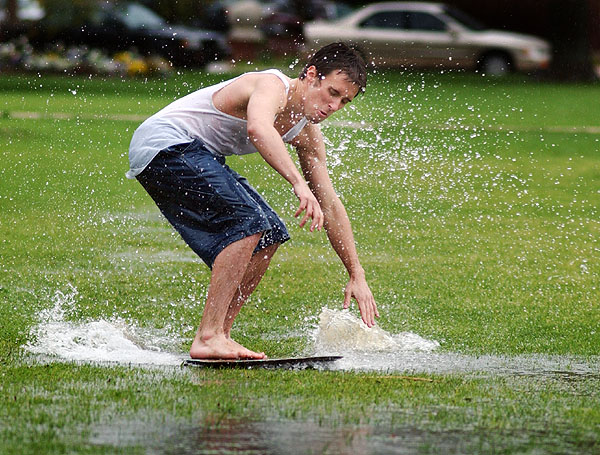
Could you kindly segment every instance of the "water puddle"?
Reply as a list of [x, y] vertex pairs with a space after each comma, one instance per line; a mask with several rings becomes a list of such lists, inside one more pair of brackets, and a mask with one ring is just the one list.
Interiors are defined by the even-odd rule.
[[[391, 334], [377, 326], [370, 329], [351, 312], [324, 308], [320, 314], [318, 326], [308, 335], [312, 337], [312, 349], [301, 355], [343, 355], [342, 359], [335, 362], [327, 369], [346, 371], [360, 371], [397, 372], [435, 374], [471, 374], [542, 376], [558, 378], [566, 381], [599, 377], [600, 357], [589, 359], [579, 359], [574, 357], [533, 355], [509, 356], [482, 355], [476, 356], [440, 351], [440, 343], [409, 332]], [[141, 328], [120, 319], [77, 322], [69, 321], [65, 316], [68, 311], [76, 306], [78, 291], [72, 286], [67, 292], [56, 291], [53, 300], [54, 306], [40, 313], [40, 323], [32, 329], [32, 340], [24, 349], [39, 357], [60, 361], [97, 362], [106, 362], [129, 365], [179, 366], [188, 355], [179, 351], [182, 340], [164, 330]]]
[[407, 425], [389, 426], [362, 424], [333, 424], [326, 422], [287, 420], [254, 420], [236, 419], [220, 416], [200, 418], [196, 423], [186, 423], [168, 419], [160, 422], [148, 421], [148, 416], [129, 420], [123, 419], [95, 427], [89, 439], [89, 444], [116, 448], [120, 451], [135, 447], [143, 447], [146, 454], [196, 455], [221, 454], [257, 454], [265, 455], [294, 454], [378, 455], [383, 454], [414, 455], [426, 453], [495, 453], [531, 453], [531, 447], [536, 447], [535, 453], [551, 453], [574, 454], [581, 453], [580, 447], [553, 434], [533, 431], [519, 430], [496, 432], [483, 432], [477, 429], [457, 429], [449, 431], [412, 427]]
[[[152, 422], [145, 427], [134, 421], [123, 421], [116, 425], [112, 424], [100, 426], [92, 433], [89, 443], [93, 445], [110, 446], [122, 448], [138, 446], [145, 447], [148, 454], [175, 454], [179, 455], [194, 454], [287, 454], [291, 453], [322, 454], [370, 454], [381, 453], [393, 441], [386, 441], [377, 436], [378, 431], [372, 427], [351, 425], [334, 428], [312, 422], [269, 420], [264, 421], [238, 420], [229, 418], [213, 419], [209, 417], [197, 425], [188, 424], [162, 423], [158, 432]], [[387, 453], [408, 453], [392, 451]]]

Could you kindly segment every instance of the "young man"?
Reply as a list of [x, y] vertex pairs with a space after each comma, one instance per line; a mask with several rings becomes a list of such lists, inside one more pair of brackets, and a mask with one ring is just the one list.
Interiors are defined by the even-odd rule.
[[[356, 51], [341, 42], [322, 47], [310, 60], [298, 78], [290, 79], [277, 70], [249, 73], [190, 94], [172, 103], [145, 121], [135, 132], [130, 145], [130, 169], [127, 178], [137, 178], [156, 203], [161, 211], [188, 244], [212, 270], [210, 284], [201, 322], [190, 350], [191, 358], [266, 358], [265, 354], [248, 350], [229, 336], [234, 320], [244, 303], [257, 286], [278, 246], [290, 238], [284, 223], [247, 181], [225, 164], [225, 156], [258, 152], [270, 166], [288, 181], [300, 202], [295, 217], [302, 216], [300, 228], [309, 222], [311, 232], [325, 227], [330, 242], [351, 276], [345, 290], [344, 308], [348, 308], [352, 297], [357, 300], [363, 321], [372, 327], [379, 314], [358, 258], [348, 216], [331, 183], [326, 166], [325, 146], [318, 124], [351, 101], [366, 85], [365, 63]], [[301, 175], [289, 155], [284, 142], [295, 146], [305, 179]]]

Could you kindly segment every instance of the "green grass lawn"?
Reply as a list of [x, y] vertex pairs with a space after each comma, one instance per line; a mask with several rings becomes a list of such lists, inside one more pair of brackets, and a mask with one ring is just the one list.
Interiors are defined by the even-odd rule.
[[[64, 314], [68, 321], [123, 320], [131, 325], [166, 333], [176, 341], [175, 351], [185, 353], [201, 314], [209, 273], [172, 231], [137, 182], [126, 180], [128, 142], [139, 122], [123, 116], [147, 116], [186, 93], [224, 77], [187, 72], [164, 80], [102, 80], [82, 77], [2, 76], [0, 82], [0, 441], [1, 453], [381, 453], [464, 453], [597, 453], [600, 449], [600, 376], [529, 376], [472, 374], [422, 375], [430, 381], [414, 381], [397, 372], [211, 371], [52, 362], [32, 357], [24, 351], [42, 312], [54, 306], [56, 292], [78, 291]], [[352, 220], [361, 259], [381, 311], [380, 326], [391, 333], [409, 331], [441, 342], [441, 351], [474, 355], [522, 355], [571, 356], [597, 363], [600, 350], [600, 211], [600, 132], [600, 86], [562, 86], [514, 77], [496, 81], [466, 74], [383, 74], [372, 76], [367, 92], [322, 128], [328, 140], [331, 175]], [[323, 307], [341, 308], [346, 273], [323, 235], [301, 231], [293, 217], [296, 201], [285, 182], [257, 156], [229, 159], [230, 165], [249, 178], [286, 220], [293, 239], [279, 250], [267, 275], [240, 315], [235, 336], [240, 342], [273, 356], [302, 354], [310, 341], [306, 334]], [[41, 118], [19, 118], [19, 112], [36, 112]]]

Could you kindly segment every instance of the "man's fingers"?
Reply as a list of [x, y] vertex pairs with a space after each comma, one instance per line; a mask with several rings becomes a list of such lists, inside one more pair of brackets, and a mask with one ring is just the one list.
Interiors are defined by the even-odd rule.
[[302, 228], [305, 224], [309, 218], [309, 216], [308, 211], [307, 211], [304, 216], [299, 226]]
[[375, 317], [379, 317], [379, 315], [375, 301], [373, 296], [370, 297], [371, 318], [372, 324], [375, 325]]
[[316, 202], [316, 214], [313, 218], [313, 226], [314, 224], [313, 231], [315, 228], [320, 231], [322, 229], [324, 222], [324, 215], [318, 202]]
[[371, 309], [371, 307], [368, 303], [363, 309], [362, 313], [363, 319], [363, 320], [368, 327], [373, 327], [374, 325], [374, 318]]
[[323, 221], [323, 217], [322, 213], [319, 209], [317, 215], [318, 216], [313, 216], [313, 221], [311, 225], [311, 232], [315, 230], [316, 229], [320, 231], [322, 226]]
[[324, 224], [324, 215], [322, 211], [320, 209], [319, 211], [319, 219], [317, 227], [317, 228], [320, 232]]
[[373, 327], [375, 324], [375, 317], [379, 317], [376, 304], [373, 296], [370, 296], [359, 302], [359, 307], [361, 314], [362, 319], [365, 324], [369, 327]]
[[294, 216], [297, 217], [306, 209], [307, 205], [307, 201], [305, 200], [301, 200], [300, 203], [299, 207]]
[[304, 227], [304, 226], [309, 219], [313, 219], [310, 228], [311, 232], [317, 229], [320, 231], [323, 225], [324, 221], [324, 216], [321, 210], [319, 205], [317, 201], [312, 202], [306, 201], [302, 201], [296, 213], [295, 212], [295, 217], [298, 217], [302, 212], [306, 211], [299, 225], [300, 227]]
[[346, 287], [344, 295], [344, 309], [348, 308], [350, 304], [351, 298], [353, 298], [357, 301], [362, 321], [369, 327], [373, 327], [376, 323], [375, 318], [380, 316], [379, 315], [374, 297], [371, 292], [366, 283], [363, 279], [351, 279]]
[[311, 203], [309, 202], [306, 207], [306, 212], [301, 223], [300, 222], [300, 227], [303, 227], [309, 219], [313, 218], [314, 210], [314, 209]]
[[345, 296], [343, 306], [344, 309], [348, 309], [350, 305], [352, 296], [351, 293], [352, 292], [345, 291]]

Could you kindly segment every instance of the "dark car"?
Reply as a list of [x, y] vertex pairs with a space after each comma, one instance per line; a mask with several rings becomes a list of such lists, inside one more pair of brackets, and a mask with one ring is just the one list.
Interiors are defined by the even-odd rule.
[[262, 28], [267, 36], [277, 36], [284, 37], [288, 35], [300, 37], [303, 36], [303, 24], [308, 21], [321, 20], [336, 20], [352, 11], [352, 8], [343, 3], [326, 0], [267, 0], [263, 8], [263, 23]]
[[[325, 20], [334, 20], [352, 12], [352, 8], [344, 3], [330, 0], [256, 0], [262, 5], [262, 24], [261, 28], [267, 36], [286, 36], [291, 33], [302, 34], [302, 23], [318, 19]], [[215, 30], [227, 31], [230, 26], [227, 16], [230, 7], [240, 0], [215, 0], [202, 7], [202, 17], [199, 22], [203, 27]]]
[[59, 24], [41, 21], [39, 33], [33, 38], [34, 44], [59, 42], [67, 46], [74, 45], [84, 45], [112, 52], [134, 49], [143, 55], [158, 55], [168, 60], [175, 66], [200, 67], [209, 62], [228, 56], [228, 47], [225, 37], [221, 33], [178, 25], [171, 25], [153, 11], [138, 2], [121, 2], [117, 5], [106, 2], [98, 2], [93, 8], [83, 13], [76, 24]]

